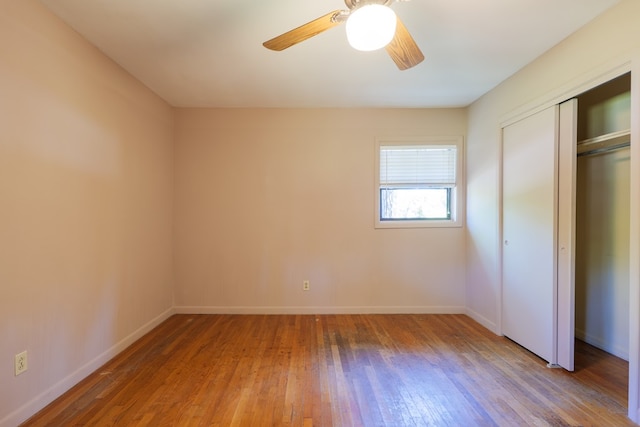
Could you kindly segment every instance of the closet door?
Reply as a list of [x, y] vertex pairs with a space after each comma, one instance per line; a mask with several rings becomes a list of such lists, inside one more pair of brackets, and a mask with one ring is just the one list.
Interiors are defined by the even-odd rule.
[[556, 254], [557, 146], [558, 106], [553, 106], [508, 126], [503, 129], [503, 206], [502, 219], [503, 223], [502, 308], [502, 330], [505, 335], [550, 363], [555, 363], [556, 355]]
[[576, 226], [577, 166], [577, 113], [578, 103], [577, 99], [572, 99], [560, 104], [559, 119], [558, 184], [558, 235], [557, 252], [558, 256], [557, 307], [557, 364], [570, 371], [574, 371], [575, 315], [575, 256]]

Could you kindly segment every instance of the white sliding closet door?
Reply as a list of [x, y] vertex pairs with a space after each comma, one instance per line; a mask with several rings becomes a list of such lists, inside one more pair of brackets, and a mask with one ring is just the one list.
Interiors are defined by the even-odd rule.
[[503, 284], [502, 307], [502, 330], [505, 335], [550, 363], [556, 363], [556, 296], [557, 286], [556, 248], [557, 198], [558, 106], [553, 106], [508, 126], [503, 129], [503, 255], [502, 278]]
[[577, 167], [577, 113], [578, 103], [577, 99], [572, 99], [560, 104], [559, 112], [558, 191], [558, 235], [557, 252], [558, 256], [557, 307], [557, 364], [570, 371], [574, 371], [575, 335], [575, 251], [576, 229]]

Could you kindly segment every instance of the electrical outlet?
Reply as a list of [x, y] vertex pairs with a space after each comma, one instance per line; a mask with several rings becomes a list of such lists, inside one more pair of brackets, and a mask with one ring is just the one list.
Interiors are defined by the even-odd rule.
[[21, 374], [25, 372], [26, 371], [28, 367], [27, 362], [27, 351], [23, 351], [15, 356], [15, 374], [16, 376]]
[[306, 291], [310, 290], [310, 284], [309, 280], [304, 280], [303, 283], [303, 290]]

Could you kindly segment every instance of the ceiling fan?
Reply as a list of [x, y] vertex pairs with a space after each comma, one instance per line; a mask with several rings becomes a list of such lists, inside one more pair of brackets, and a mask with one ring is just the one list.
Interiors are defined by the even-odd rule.
[[[263, 43], [266, 48], [277, 51], [281, 51], [321, 33], [346, 21], [348, 42], [355, 48], [361, 50], [373, 50], [383, 47], [401, 71], [406, 70], [422, 62], [425, 57], [402, 22], [388, 6], [394, 1], [403, 1], [401, 0], [344, 0], [348, 10], [336, 10], [329, 13]], [[385, 22], [389, 24], [387, 34], [378, 39]], [[374, 42], [373, 46], [368, 46], [369, 42]]]

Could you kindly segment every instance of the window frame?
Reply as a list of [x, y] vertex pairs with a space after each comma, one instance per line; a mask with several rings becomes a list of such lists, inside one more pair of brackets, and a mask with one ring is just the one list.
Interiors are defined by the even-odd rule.
[[[374, 227], [378, 229], [401, 228], [439, 228], [462, 227], [463, 223], [464, 203], [464, 141], [462, 136], [426, 136], [422, 137], [376, 137], [375, 144], [374, 193], [375, 191]], [[450, 201], [450, 213], [451, 219], [380, 219], [381, 188], [380, 183], [380, 146], [394, 146], [392, 145], [405, 146], [411, 145], [426, 146], [452, 145], [456, 146], [456, 173], [455, 186], [451, 188]]]

